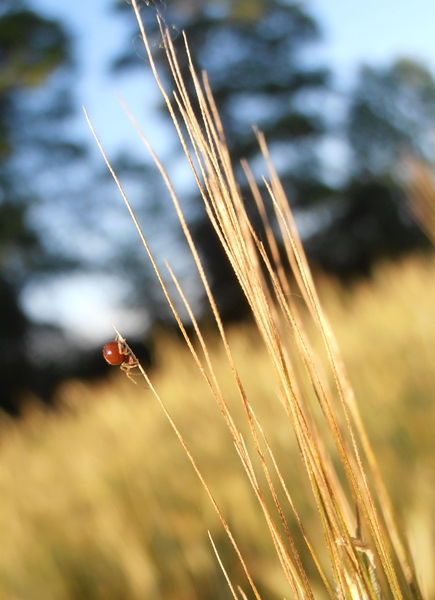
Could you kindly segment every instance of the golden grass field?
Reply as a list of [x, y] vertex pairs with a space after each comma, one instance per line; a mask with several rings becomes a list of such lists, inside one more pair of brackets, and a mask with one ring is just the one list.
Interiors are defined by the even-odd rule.
[[[215, 513], [180, 444], [151, 392], [131, 383], [117, 368], [109, 379], [91, 385], [76, 381], [66, 381], [57, 394], [61, 409], [53, 413], [30, 405], [25, 420], [14, 422], [3, 418], [0, 453], [0, 599], [209, 600], [231, 597], [207, 534], [209, 530], [234, 585], [240, 584], [249, 598], [245, 577]], [[399, 513], [401, 527], [409, 535], [417, 572], [427, 598], [435, 598], [435, 535], [434, 514], [435, 468], [435, 318], [435, 260], [412, 258], [400, 264], [386, 264], [377, 268], [373, 279], [346, 290], [324, 277], [319, 282], [320, 297], [338, 340], [383, 475]], [[157, 341], [158, 366], [150, 377], [188, 444], [238, 542], [263, 598], [288, 598], [290, 594], [262, 516], [221, 415], [192, 358], [181, 341], [162, 333]], [[304, 499], [310, 492], [290, 424], [281, 403], [268, 357], [252, 325], [233, 326], [228, 335], [242, 382], [264, 428], [311, 537], [322, 536], [318, 515]], [[246, 431], [241, 407], [220, 341], [210, 332], [208, 346], [228, 404], [241, 429]], [[305, 566], [314, 592], [325, 597], [309, 558]]]

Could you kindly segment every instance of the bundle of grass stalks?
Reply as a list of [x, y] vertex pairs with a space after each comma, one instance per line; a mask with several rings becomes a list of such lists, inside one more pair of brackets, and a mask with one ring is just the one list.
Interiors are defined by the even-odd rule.
[[[219, 118], [205, 73], [200, 78], [191, 65], [190, 73], [196, 92], [201, 116], [199, 120], [189, 98], [169, 33], [160, 20], [161, 35], [174, 83], [173, 97], [168, 96], [160, 80], [140, 17], [137, 2], [132, 1], [150, 64], [196, 181], [207, 213], [249, 304], [258, 334], [257, 342], [263, 345], [274, 375], [269, 392], [261, 402], [277, 405], [288, 425], [288, 436], [294, 436], [300, 454], [287, 460], [300, 460], [305, 472], [304, 498], [284, 474], [286, 465], [277, 459], [270, 437], [259, 416], [266, 407], [251, 403], [196, 248], [172, 184], [164, 168], [131, 115], [144, 143], [152, 155], [166, 183], [210, 305], [240, 403], [241, 413], [229, 404], [223, 390], [227, 383], [221, 379], [202, 331], [174, 272], [168, 269], [190, 319], [194, 336], [190, 337], [168, 289], [168, 284], [159, 269], [120, 183], [100, 145], [105, 159], [124, 198], [198, 371], [219, 409], [269, 532], [279, 565], [294, 598], [314, 598], [314, 592], [332, 598], [421, 598], [412, 559], [396, 519], [354, 397], [336, 341], [321, 307], [306, 258], [281, 184], [269, 156], [265, 140], [260, 131], [257, 135], [267, 171], [264, 181], [268, 194], [264, 199], [247, 163], [243, 166], [266, 231], [266, 239], [260, 239], [250, 222], [239, 191]], [[150, 391], [158, 401], [200, 480], [237, 556], [246, 578], [245, 585], [235, 585], [227, 573], [225, 560], [221, 559], [218, 545], [211, 541], [233, 598], [261, 597], [256, 580], [256, 574], [217, 500], [199, 466], [200, 458], [192, 453], [158, 388], [139, 363], [139, 369]], [[288, 273], [282, 261], [277, 239], [267, 216], [266, 202], [273, 207], [280, 237], [292, 274]], [[301, 503], [307, 515], [312, 507], [310, 523], [300, 517]], [[319, 339], [323, 345], [320, 352], [313, 351]], [[307, 314], [313, 326], [306, 324]], [[205, 452], [208, 440], [203, 439]]]

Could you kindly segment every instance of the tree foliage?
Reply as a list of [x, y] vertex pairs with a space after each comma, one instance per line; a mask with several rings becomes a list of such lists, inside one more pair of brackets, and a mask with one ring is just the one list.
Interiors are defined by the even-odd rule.
[[341, 190], [340, 200], [334, 207], [336, 213], [329, 226], [308, 243], [311, 253], [323, 267], [347, 277], [370, 273], [371, 266], [378, 260], [386, 257], [395, 258], [409, 251], [428, 246], [428, 241], [412, 217], [403, 187], [403, 156], [408, 154], [433, 164], [435, 160], [435, 80], [427, 68], [418, 62], [407, 59], [401, 59], [386, 67], [362, 67], [355, 87], [349, 101], [349, 110], [346, 125], [346, 134], [352, 153], [349, 178]]
[[0, 405], [14, 411], [18, 393], [28, 385], [32, 385], [38, 377], [37, 370], [29, 355], [28, 341], [34, 328], [20, 307], [20, 292], [31, 276], [38, 272], [65, 269], [69, 261], [48, 250], [43, 235], [31, 222], [29, 215], [39, 200], [38, 193], [34, 185], [34, 178], [45, 170], [51, 170], [81, 154], [82, 149], [58, 132], [62, 123], [71, 113], [72, 106], [67, 90], [65, 75], [71, 65], [71, 42], [63, 27], [56, 21], [46, 19], [29, 9], [25, 2], [3, 0], [0, 4], [0, 288], [0, 306], [1, 320], [0, 345], [3, 357], [0, 367], [1, 384]]
[[382, 177], [388, 175], [397, 176], [401, 155], [405, 150], [427, 161], [433, 161], [435, 157], [435, 139], [433, 133], [435, 122], [435, 81], [429, 70], [418, 62], [407, 59], [399, 59], [386, 68], [362, 67], [350, 103], [349, 116], [347, 124], [347, 134], [353, 153], [353, 171], [358, 177], [367, 176]]

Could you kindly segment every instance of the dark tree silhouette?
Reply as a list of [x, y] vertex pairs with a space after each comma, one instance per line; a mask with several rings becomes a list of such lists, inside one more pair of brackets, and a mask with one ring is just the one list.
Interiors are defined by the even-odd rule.
[[353, 171], [357, 177], [368, 176], [396, 176], [400, 165], [401, 153], [406, 150], [423, 159], [433, 161], [435, 157], [435, 140], [433, 133], [435, 122], [435, 82], [433, 76], [427, 68], [418, 62], [407, 59], [402, 59], [385, 68], [376, 68], [365, 66], [361, 68], [358, 80], [351, 98], [347, 132], [354, 156]]
[[20, 294], [24, 286], [35, 273], [48, 273], [71, 266], [72, 262], [48, 249], [43, 234], [31, 224], [30, 211], [40, 201], [32, 180], [44, 171], [51, 171], [81, 155], [83, 149], [63, 136], [59, 131], [64, 120], [71, 114], [72, 106], [68, 89], [67, 75], [71, 64], [71, 41], [59, 23], [44, 18], [32, 11], [20, 0], [3, 0], [0, 4], [0, 315], [0, 346], [2, 350], [0, 365], [0, 377], [2, 384], [0, 394], [0, 406], [12, 411], [17, 410], [19, 396], [23, 390], [36, 385], [37, 381], [45, 383], [33, 359], [35, 355], [29, 349], [29, 339], [34, 337], [37, 327], [30, 322], [20, 307]]
[[429, 247], [428, 241], [412, 217], [402, 186], [403, 154], [410, 154], [424, 161], [433, 163], [435, 159], [435, 80], [427, 68], [415, 61], [401, 59], [386, 68], [363, 67], [351, 98], [346, 132], [353, 155], [350, 177], [342, 191], [340, 202], [335, 204], [336, 214], [329, 227], [311, 240], [308, 245], [310, 253], [324, 267], [347, 277], [360, 273], [369, 274], [372, 266], [378, 259], [385, 257], [395, 258], [419, 247]]

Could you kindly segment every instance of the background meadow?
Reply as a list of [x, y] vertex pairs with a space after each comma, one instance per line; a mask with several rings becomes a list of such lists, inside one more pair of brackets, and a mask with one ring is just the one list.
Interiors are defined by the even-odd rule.
[[[0, 454], [0, 524], [3, 548], [0, 557], [0, 591], [3, 598], [163, 598], [228, 598], [228, 591], [206, 533], [209, 529], [232, 578], [243, 587], [247, 584], [220, 524], [181, 447], [151, 393], [132, 383], [115, 368], [109, 379], [91, 385], [75, 379], [65, 382], [58, 391], [59, 409], [53, 413], [30, 401], [23, 422], [3, 421]], [[414, 257], [399, 264], [382, 264], [371, 281], [346, 289], [331, 279], [321, 278], [319, 292], [339, 342], [362, 413], [403, 528], [409, 535], [421, 582], [428, 598], [434, 598], [435, 531], [433, 526], [434, 462], [434, 342], [435, 262], [431, 259]], [[276, 560], [270, 538], [221, 417], [182, 341], [166, 333], [156, 337], [157, 365], [151, 378], [182, 432], [232, 528], [265, 597], [283, 597], [287, 586]], [[277, 402], [269, 361], [251, 325], [232, 326], [228, 336], [247, 392], [275, 449], [310, 533], [321, 536], [317, 514], [304, 510], [304, 494], [309, 493], [295, 441], [283, 408]], [[236, 420], [242, 411], [227, 373], [227, 362], [216, 336], [210, 331], [208, 343]], [[312, 569], [313, 586], [316, 590], [316, 575]]]

